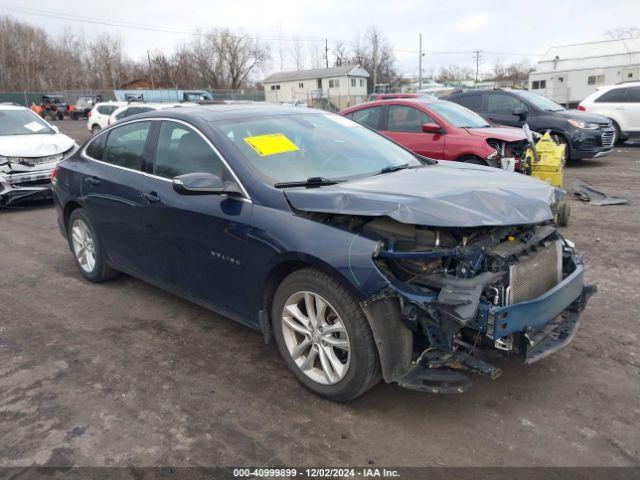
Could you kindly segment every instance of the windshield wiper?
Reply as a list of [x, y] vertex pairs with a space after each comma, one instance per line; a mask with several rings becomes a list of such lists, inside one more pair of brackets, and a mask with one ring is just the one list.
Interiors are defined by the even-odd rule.
[[304, 187], [313, 187], [329, 185], [333, 185], [339, 183], [338, 181], [322, 177], [311, 177], [307, 179], [300, 181], [285, 182], [275, 183], [273, 187], [277, 188]]
[[409, 168], [409, 165], [410, 164], [406, 163], [404, 164], [392, 166], [388, 166], [381, 169], [378, 173], [379, 174], [384, 174], [394, 172], [400, 170]]

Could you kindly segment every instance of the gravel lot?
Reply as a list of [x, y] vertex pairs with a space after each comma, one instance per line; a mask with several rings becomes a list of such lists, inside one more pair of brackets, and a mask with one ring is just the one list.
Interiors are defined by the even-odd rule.
[[[588, 281], [597, 283], [600, 292], [592, 298], [574, 342], [555, 355], [529, 367], [502, 362], [503, 375], [495, 381], [477, 377], [474, 388], [467, 394], [454, 396], [429, 395], [405, 390], [393, 385], [379, 385], [362, 398], [343, 405], [323, 401], [303, 388], [287, 370], [275, 347], [263, 345], [260, 334], [126, 275], [98, 286], [83, 280], [59, 231], [51, 204], [0, 211], [0, 436], [0, 465], [42, 465], [324, 465], [457, 466], [550, 465], [555, 466], [640, 465], [640, 246], [640, 148], [625, 146], [606, 158], [569, 165], [568, 184], [576, 177], [632, 199], [632, 206], [593, 207], [572, 200], [571, 225], [562, 232], [585, 254]], [[85, 122], [58, 121], [61, 130], [81, 141], [89, 137]]]

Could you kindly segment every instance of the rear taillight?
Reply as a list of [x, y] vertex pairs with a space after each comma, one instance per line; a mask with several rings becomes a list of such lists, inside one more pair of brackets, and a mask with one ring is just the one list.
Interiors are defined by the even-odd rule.
[[89, 111], [88, 113], [88, 117], [91, 117], [92, 111]]
[[107, 121], [107, 125], [110, 125], [110, 116]]
[[577, 109], [580, 111], [586, 111], [586, 108], [584, 106], [580, 105], [578, 105]]
[[56, 186], [57, 182], [57, 178], [59, 170], [59, 166], [57, 164], [52, 171], [51, 176], [51, 182], [53, 186]]

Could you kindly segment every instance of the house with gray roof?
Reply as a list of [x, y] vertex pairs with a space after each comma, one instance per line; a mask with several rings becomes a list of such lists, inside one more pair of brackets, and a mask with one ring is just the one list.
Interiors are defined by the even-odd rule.
[[354, 105], [366, 100], [368, 72], [359, 65], [346, 65], [328, 68], [303, 70], [273, 73], [262, 81], [265, 91], [265, 100], [273, 102], [303, 102], [311, 106], [318, 106], [322, 103], [327, 103], [335, 109], [345, 108], [350, 105]]

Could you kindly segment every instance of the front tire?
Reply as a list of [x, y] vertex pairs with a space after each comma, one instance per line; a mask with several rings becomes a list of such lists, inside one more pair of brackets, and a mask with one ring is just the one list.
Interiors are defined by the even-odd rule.
[[343, 285], [330, 275], [315, 268], [306, 268], [290, 274], [279, 286], [274, 297], [272, 315], [275, 338], [282, 357], [299, 380], [314, 393], [334, 401], [348, 401], [361, 395], [380, 381], [381, 376], [378, 355], [370, 327], [357, 300]]
[[78, 208], [71, 213], [68, 224], [68, 238], [71, 250], [73, 252], [76, 263], [84, 277], [91, 282], [98, 283], [111, 279], [118, 275], [118, 272], [107, 265], [103, 253], [98, 237], [86, 213], [82, 208]]

